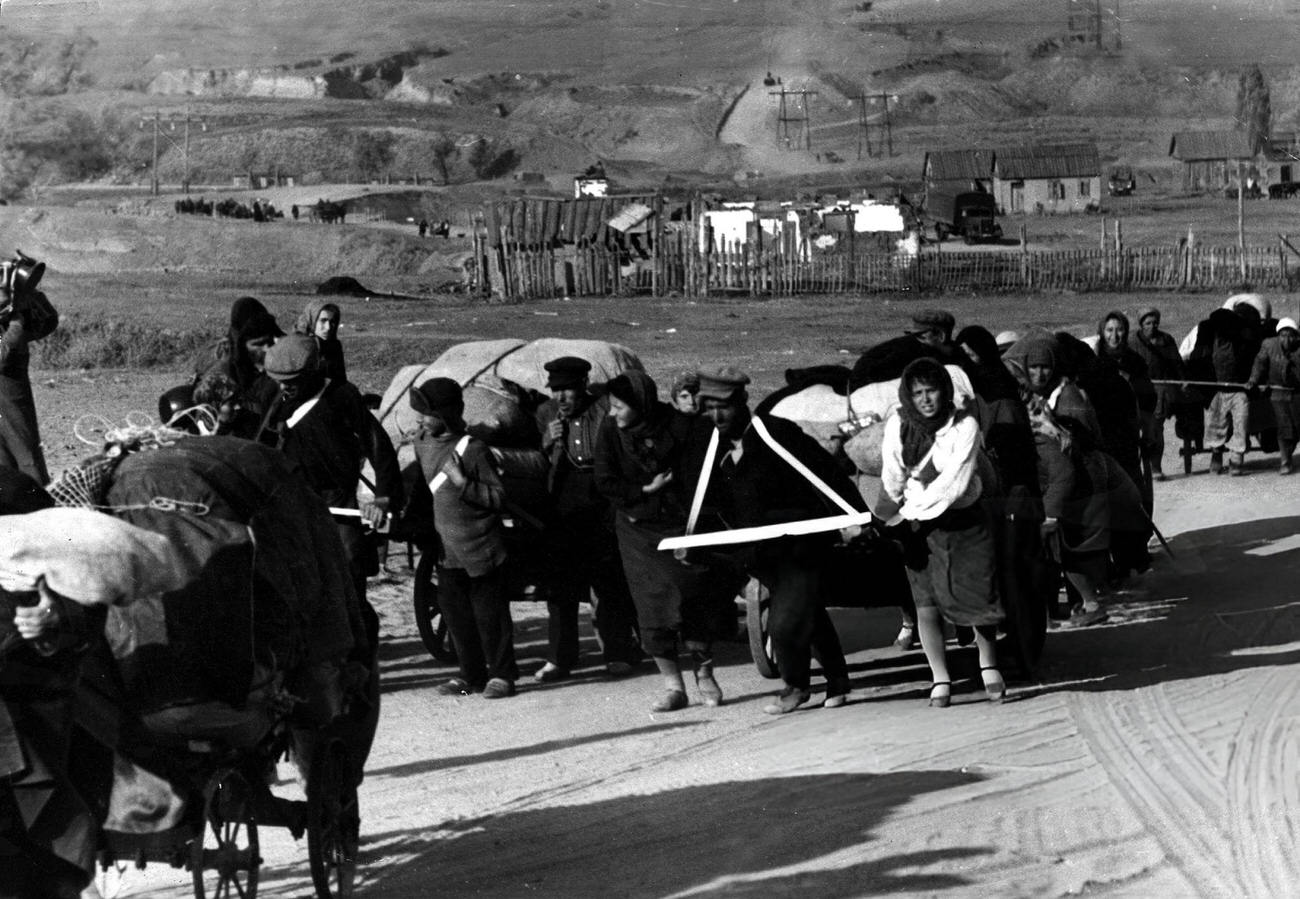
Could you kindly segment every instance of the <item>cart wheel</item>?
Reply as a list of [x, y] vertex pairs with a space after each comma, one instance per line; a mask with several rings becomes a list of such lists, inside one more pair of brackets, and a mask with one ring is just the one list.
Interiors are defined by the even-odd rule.
[[746, 622], [751, 653], [758, 672], [763, 678], [774, 679], [780, 676], [774, 655], [770, 636], [767, 629], [769, 609], [769, 591], [756, 578], [751, 578], [743, 589], [742, 596], [745, 602]]
[[342, 740], [332, 739], [317, 750], [312, 761], [307, 784], [307, 835], [311, 873], [317, 896], [321, 899], [336, 899], [353, 896], [359, 838], [359, 808], [356, 788], [349, 771], [347, 752]]
[[448, 633], [447, 624], [438, 604], [438, 590], [435, 560], [432, 554], [426, 553], [421, 555], [414, 577], [413, 600], [415, 617], [421, 639], [427, 650], [434, 659], [445, 664], [454, 664], [457, 660], [457, 654]]
[[[250, 786], [242, 774], [233, 770], [228, 770], [213, 778], [206, 792], [205, 827], [191, 843], [190, 867], [196, 899], [235, 897], [251, 899], [256, 896], [260, 862], [258, 832]], [[210, 837], [213, 848], [208, 848]]]

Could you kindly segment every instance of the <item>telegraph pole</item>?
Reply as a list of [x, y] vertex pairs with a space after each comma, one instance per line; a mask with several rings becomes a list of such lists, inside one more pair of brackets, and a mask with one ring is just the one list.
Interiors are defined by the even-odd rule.
[[[816, 96], [818, 92], [806, 89], [790, 90], [782, 86], [780, 91], [770, 91], [769, 95], [779, 97], [778, 128], [778, 140], [783, 141], [786, 148], [790, 148], [791, 124], [795, 125], [795, 145], [802, 143], [801, 149], [811, 149], [811, 132], [809, 108], [809, 97]], [[786, 98], [798, 97], [797, 103]], [[791, 113], [792, 105], [796, 111]]]
[[862, 160], [864, 147], [868, 157], [873, 156], [870, 135], [870, 125], [867, 113], [866, 104], [868, 97], [864, 94], [860, 94], [851, 99], [857, 102], [858, 108], [858, 134], [857, 159]]
[[[160, 191], [158, 168], [160, 149], [160, 139], [166, 140], [175, 149], [182, 150], [184, 173], [182, 183], [182, 191], [189, 193], [190, 168], [189, 163], [190, 131], [191, 123], [197, 123], [203, 132], [207, 132], [207, 123], [203, 117], [191, 114], [188, 110], [182, 115], [168, 114], [165, 118], [161, 111], [155, 110], [151, 115], [147, 115], [140, 120], [140, 128], [152, 127], [151, 194], [158, 195]], [[183, 123], [183, 143], [179, 144], [163, 128], [164, 123], [168, 126], [167, 131], [175, 132], [177, 123]]]
[[897, 98], [885, 92], [875, 94], [862, 94], [855, 98], [859, 103], [859, 125], [860, 129], [859, 144], [859, 160], [861, 156], [862, 137], [866, 134], [866, 147], [869, 156], [873, 154], [869, 136], [869, 124], [866, 111], [866, 104], [867, 100], [883, 102], [884, 108], [884, 122], [885, 136], [883, 144], [878, 141], [877, 150], [885, 150], [890, 158], [895, 154], [892, 139], [892, 120], [889, 104], [891, 100]]

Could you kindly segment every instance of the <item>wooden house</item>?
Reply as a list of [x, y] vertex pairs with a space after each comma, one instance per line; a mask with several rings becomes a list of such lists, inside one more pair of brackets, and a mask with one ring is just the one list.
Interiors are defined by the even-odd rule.
[[1042, 145], [995, 149], [993, 156], [993, 192], [999, 208], [1006, 214], [1023, 213], [1045, 214], [1079, 212], [1098, 207], [1101, 197], [1101, 164], [1096, 146], [1089, 144], [1069, 144], [1065, 145]]
[[1256, 160], [1248, 135], [1243, 131], [1219, 131], [1192, 131], [1176, 133], [1171, 138], [1169, 155], [1182, 164], [1182, 188], [1185, 192], [1216, 191], [1237, 184], [1240, 166], [1252, 167]]
[[932, 190], [953, 193], [972, 191], [992, 193], [994, 151], [987, 149], [949, 149], [927, 151], [924, 158], [922, 177], [924, 188], [923, 207]]

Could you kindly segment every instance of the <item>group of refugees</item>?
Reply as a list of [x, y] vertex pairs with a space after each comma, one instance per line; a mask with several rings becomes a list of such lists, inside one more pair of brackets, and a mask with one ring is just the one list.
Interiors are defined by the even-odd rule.
[[[579, 609], [590, 600], [607, 675], [625, 677], [648, 655], [660, 675], [650, 708], [658, 713], [724, 702], [713, 661], [714, 642], [734, 637], [736, 589], [753, 576], [769, 594], [767, 629], [783, 687], [762, 708], [779, 716], [811, 703], [813, 659], [825, 677], [823, 708], [843, 706], [852, 690], [846, 658], [825, 603], [832, 555], [854, 540], [889, 541], [905, 568], [916, 617], [906, 616], [898, 645], [918, 639], [930, 669], [929, 706], [947, 707], [954, 687], [947, 660], [947, 628], [975, 644], [983, 692], [994, 703], [1007, 695], [995, 644], [1012, 598], [1040, 597], [1065, 628], [1105, 621], [1105, 596], [1127, 577], [1150, 566], [1152, 481], [1163, 478], [1164, 428], [1197, 398], [1206, 409], [1203, 440], [1215, 471], [1241, 472], [1254, 399], [1269, 398], [1284, 474], [1300, 435], [1300, 327], [1247, 297], [1209, 315], [1181, 350], [1152, 307], [1138, 311], [1136, 332], [1120, 310], [1105, 314], [1091, 343], [1062, 332], [993, 333], [941, 310], [918, 311], [904, 334], [867, 349], [852, 368], [807, 370], [808, 377], [852, 391], [868, 384], [898, 381], [896, 411], [879, 424], [879, 491], [864, 498], [860, 473], [846, 449], [850, 431], [826, 445], [750, 398], [748, 375], [725, 363], [677, 373], [665, 395], [650, 374], [634, 368], [594, 385], [588, 360], [564, 355], [544, 364], [550, 397], [535, 408], [536, 446], [545, 460], [547, 553], [560, 562], [548, 594], [548, 654], [530, 679], [541, 684], [565, 681], [579, 668]], [[379, 571], [372, 532], [417, 500], [430, 504], [429, 532], [415, 538], [437, 557], [438, 603], [457, 651], [459, 671], [436, 689], [443, 696], [513, 697], [521, 677], [514, 646], [506, 523], [512, 505], [493, 449], [468, 432], [463, 385], [437, 376], [411, 388], [406, 400], [420, 421], [414, 441], [420, 472], [413, 491], [404, 483], [393, 443], [347, 376], [336, 303], [309, 302], [287, 335], [261, 301], [245, 296], [232, 304], [228, 332], [204, 351], [188, 384], [163, 396], [158, 413], [164, 422], [266, 443], [287, 455], [309, 486], [332, 508], [373, 643], [379, 621], [364, 599], [367, 577]], [[23, 472], [23, 483], [0, 491], [29, 492], [47, 483], [27, 373], [30, 339], [46, 326], [18, 303], [5, 310], [0, 339], [0, 465]], [[27, 735], [11, 726], [0, 735], [0, 819], [4, 834], [32, 829], [25, 800], [42, 803], [40, 790], [25, 792]], [[0, 653], [40, 632], [19, 609]], [[6, 659], [0, 671], [8, 700], [25, 668]], [[365, 462], [374, 470], [368, 502], [357, 501]], [[693, 536], [689, 548], [663, 551], [662, 542]], [[739, 531], [745, 542], [711, 541], [708, 535]]]

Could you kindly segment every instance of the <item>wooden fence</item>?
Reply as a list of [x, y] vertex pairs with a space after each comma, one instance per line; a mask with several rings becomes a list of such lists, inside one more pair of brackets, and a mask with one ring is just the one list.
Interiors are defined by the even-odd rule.
[[1243, 251], [1235, 247], [1186, 246], [1048, 251], [939, 251], [926, 247], [917, 255], [870, 252], [790, 253], [754, 242], [729, 244], [724, 240], [713, 252], [700, 252], [690, 230], [662, 234], [655, 247], [640, 251], [604, 245], [550, 248], [481, 245], [491, 278], [483, 287], [504, 300], [621, 294], [680, 295], [695, 297], [726, 295], [785, 296], [809, 293], [936, 291], [1014, 292], [1053, 289], [1104, 291], [1177, 290], [1229, 290], [1241, 287], [1293, 289], [1300, 280], [1300, 263], [1290, 261], [1284, 248], [1248, 247]]

